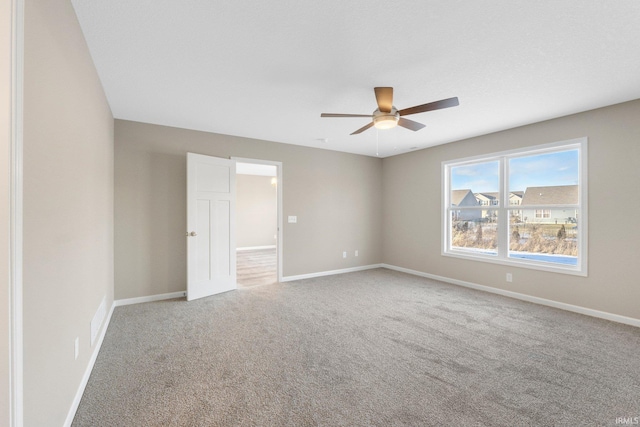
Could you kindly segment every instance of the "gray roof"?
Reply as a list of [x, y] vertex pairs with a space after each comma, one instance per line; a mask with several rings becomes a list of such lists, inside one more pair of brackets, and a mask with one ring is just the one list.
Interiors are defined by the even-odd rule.
[[[478, 198], [478, 196], [483, 196], [487, 199], [491, 200], [495, 200], [499, 198], [499, 192], [483, 192], [481, 193], [474, 193], [474, 197]], [[522, 199], [524, 192], [522, 191], [513, 191], [509, 192], [509, 198], [513, 195], [517, 196]]]
[[493, 198], [494, 200], [497, 199], [499, 197], [499, 193], [497, 192], [484, 192], [480, 193], [476, 193], [474, 194], [477, 198], [478, 195], [481, 195], [488, 199], [492, 200]]
[[521, 204], [522, 205], [553, 205], [578, 204], [578, 185], [566, 185], [564, 186], [529, 187], [525, 191]]
[[451, 193], [451, 202], [452, 206], [457, 206], [466, 198], [468, 194], [471, 194], [473, 198], [474, 203], [475, 201], [475, 197], [473, 197], [473, 194], [470, 189], [463, 189], [459, 190], [452, 190]]

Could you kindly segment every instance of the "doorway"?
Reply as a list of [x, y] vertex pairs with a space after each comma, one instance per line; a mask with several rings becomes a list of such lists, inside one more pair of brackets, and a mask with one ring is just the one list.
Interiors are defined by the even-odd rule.
[[276, 283], [281, 279], [281, 251], [282, 247], [281, 232], [281, 163], [251, 159], [234, 158], [236, 166], [237, 209], [236, 213], [237, 233], [236, 247], [237, 273], [237, 282], [238, 288], [245, 288]]

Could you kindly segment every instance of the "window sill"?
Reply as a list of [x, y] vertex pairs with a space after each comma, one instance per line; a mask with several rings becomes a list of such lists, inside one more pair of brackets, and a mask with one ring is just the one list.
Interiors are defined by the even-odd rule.
[[475, 254], [464, 251], [449, 250], [440, 252], [442, 256], [450, 257], [486, 263], [490, 263], [504, 265], [514, 267], [524, 268], [548, 272], [573, 275], [578, 276], [587, 277], [588, 275], [586, 267], [574, 266], [569, 265], [565, 266], [558, 264], [551, 264], [546, 262], [513, 258], [505, 258], [494, 255]]

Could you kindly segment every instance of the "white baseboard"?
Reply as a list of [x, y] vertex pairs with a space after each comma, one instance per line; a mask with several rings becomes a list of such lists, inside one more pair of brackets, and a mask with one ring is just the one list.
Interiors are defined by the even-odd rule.
[[178, 298], [186, 296], [186, 291], [177, 292], [127, 299], [118, 300], [113, 302], [108, 314], [106, 317], [95, 345], [89, 362], [73, 401], [63, 427], [70, 427], [76, 414], [78, 408], [92, 371], [96, 361], [115, 307], [133, 304], [155, 301]]
[[101, 331], [98, 337], [86, 369], [67, 416], [63, 426], [66, 427], [70, 427], [76, 414], [78, 408], [91, 374], [109, 325], [116, 304], [113, 302], [101, 328]]
[[[632, 318], [573, 305], [492, 287], [422, 272], [410, 269], [382, 263], [336, 270], [326, 271], [300, 275], [283, 277], [281, 281], [284, 282], [366, 270], [378, 268], [385, 268], [456, 285], [487, 292], [560, 309], [633, 326], [640, 327], [640, 319]], [[118, 300], [113, 302], [105, 321], [87, 367], [64, 424], [64, 427], [70, 427], [72, 423], [91, 374], [102, 344], [115, 307], [133, 304], [178, 298], [186, 296], [186, 291], [169, 293]]]
[[260, 246], [244, 247], [240, 247], [236, 248], [236, 251], [258, 250], [267, 249], [275, 249], [276, 247], [276, 245], [268, 245], [266, 246]]
[[383, 265], [380, 264], [374, 264], [370, 265], [341, 269], [337, 270], [325, 271], [313, 273], [291, 276], [282, 277], [281, 282], [283, 282], [299, 280], [318, 277], [347, 273], [379, 268]]
[[496, 294], [538, 304], [586, 315], [633, 326], [640, 327], [640, 319], [633, 318], [578, 306], [546, 299], [492, 287], [464, 281], [431, 274], [382, 263], [381, 267], [423, 277], [448, 283], [474, 289]]
[[149, 302], [171, 299], [186, 297], [186, 291], [180, 291], [176, 292], [161, 294], [139, 297], [124, 299], [117, 300], [114, 302], [116, 307], [134, 304]]

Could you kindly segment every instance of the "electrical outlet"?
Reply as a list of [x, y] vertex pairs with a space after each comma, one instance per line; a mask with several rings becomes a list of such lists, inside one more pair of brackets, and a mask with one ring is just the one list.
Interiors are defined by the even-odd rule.
[[77, 359], [79, 355], [79, 337], [75, 337], [77, 338], [74, 341], [74, 360], [78, 360]]
[[359, 255], [358, 250], [355, 250], [355, 257], [358, 257]]
[[512, 273], [506, 273], [506, 281], [508, 282], [512, 282], [513, 280], [513, 278]]
[[347, 253], [345, 250], [343, 253], [343, 258], [346, 258], [347, 257]]

